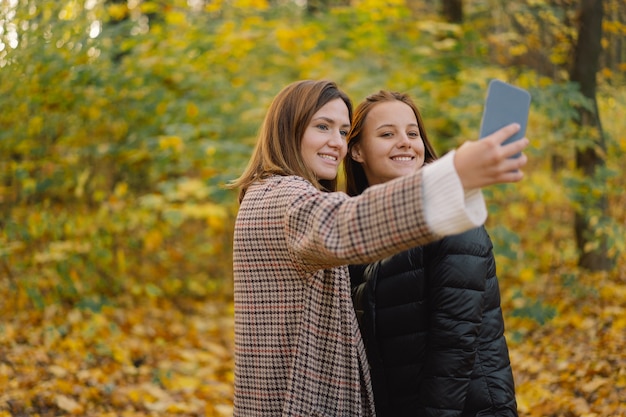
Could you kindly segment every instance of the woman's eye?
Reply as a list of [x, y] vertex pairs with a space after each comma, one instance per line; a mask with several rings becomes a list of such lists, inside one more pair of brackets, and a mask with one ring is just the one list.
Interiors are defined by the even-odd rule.
[[346, 130], [340, 130], [340, 134], [344, 137], [347, 137], [349, 132]]
[[390, 132], [385, 132], [381, 134], [381, 137], [388, 138], [388, 137], [392, 137], [394, 135]]
[[416, 138], [420, 137], [420, 136], [419, 132], [415, 132], [417, 131], [413, 132], [409, 132], [408, 135], [411, 137]]
[[320, 124], [316, 126], [318, 127], [317, 128], [321, 130], [329, 130], [329, 126], [325, 124]]

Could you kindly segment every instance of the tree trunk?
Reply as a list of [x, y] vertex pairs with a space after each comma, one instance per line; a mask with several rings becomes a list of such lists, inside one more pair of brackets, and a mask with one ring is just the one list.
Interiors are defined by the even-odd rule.
[[[596, 100], [596, 89], [597, 85], [596, 76], [598, 70], [601, 51], [603, 8], [603, 0], [582, 0], [579, 15], [580, 20], [576, 48], [574, 54], [574, 63], [570, 73], [570, 80], [579, 84], [581, 92], [592, 102], [592, 110], [582, 107], [578, 108], [580, 126], [595, 129], [597, 133], [594, 146], [576, 149], [576, 165], [581, 171], [584, 176], [592, 180], [596, 176], [597, 169], [605, 165], [604, 154], [606, 148]], [[607, 240], [606, 235], [597, 232], [591, 222], [590, 213], [595, 212], [602, 218], [606, 218], [608, 203], [606, 195], [598, 197], [585, 199], [587, 206], [581, 208], [576, 212], [574, 225], [579, 255], [579, 266], [594, 271], [607, 270], [612, 267], [612, 262], [607, 253]]]
[[441, 13], [445, 20], [450, 23], [462, 23], [463, 19], [463, 0], [442, 0], [442, 6]]
[[[120, 30], [118, 33], [117, 39], [115, 39], [113, 48], [116, 48], [112, 55], [112, 61], [118, 65], [126, 55], [128, 55], [129, 51], [123, 51], [120, 46], [123, 44], [124, 39], [130, 35], [126, 33], [122, 34]], [[129, 17], [128, 12], [121, 18], [114, 16], [110, 16], [110, 20], [106, 23], [110, 26], [117, 26], [122, 24], [128, 21]], [[127, 6], [127, 0], [106, 0], [105, 3], [106, 4], [120, 5]]]

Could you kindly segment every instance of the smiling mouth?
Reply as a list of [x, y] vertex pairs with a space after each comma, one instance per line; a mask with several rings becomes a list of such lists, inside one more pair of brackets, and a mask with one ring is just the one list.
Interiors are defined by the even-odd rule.
[[394, 161], [411, 161], [415, 159], [415, 157], [403, 156], [405, 157], [392, 157], [391, 159]]
[[323, 159], [324, 159], [332, 161], [337, 161], [337, 157], [331, 155], [325, 154], [317, 154]]

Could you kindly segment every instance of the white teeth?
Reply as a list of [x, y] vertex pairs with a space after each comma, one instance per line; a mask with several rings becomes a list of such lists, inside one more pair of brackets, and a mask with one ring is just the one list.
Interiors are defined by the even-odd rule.
[[414, 159], [411, 157], [395, 157], [393, 158], [392, 159], [392, 160], [403, 161], [410, 161]]
[[335, 161], [337, 160], [337, 158], [333, 156], [324, 154], [319, 154], [319, 155], [321, 158]]

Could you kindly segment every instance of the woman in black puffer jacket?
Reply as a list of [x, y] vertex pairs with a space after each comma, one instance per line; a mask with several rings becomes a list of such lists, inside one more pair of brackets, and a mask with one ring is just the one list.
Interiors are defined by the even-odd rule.
[[[377, 413], [378, 417], [455, 416], [517, 416], [514, 384], [506, 341], [492, 243], [483, 226], [461, 234], [448, 237], [427, 246], [415, 248], [369, 265], [354, 265], [350, 267], [354, 303], [369, 359]], [[357, 195], [369, 186], [406, 174], [437, 158], [427, 138], [418, 110], [409, 97], [403, 94], [382, 91], [369, 97], [356, 109], [345, 162], [346, 180], [349, 195]]]

